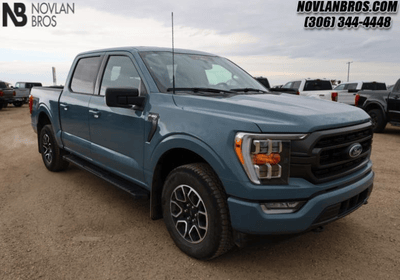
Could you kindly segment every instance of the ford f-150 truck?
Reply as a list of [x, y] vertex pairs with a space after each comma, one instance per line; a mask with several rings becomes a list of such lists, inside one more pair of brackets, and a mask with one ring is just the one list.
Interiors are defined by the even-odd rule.
[[371, 122], [368, 114], [358, 108], [323, 100], [311, 99], [283, 93], [269, 92], [246, 72], [227, 59], [207, 53], [180, 49], [173, 53], [170, 49], [149, 47], [132, 47], [92, 51], [79, 54], [74, 61], [64, 87], [32, 88], [30, 104], [32, 126], [38, 137], [38, 148], [45, 166], [51, 171], [61, 171], [72, 163], [131, 193], [134, 197], [150, 199], [150, 214], [153, 219], [162, 218], [175, 244], [186, 254], [199, 259], [210, 259], [222, 254], [240, 242], [245, 234], [269, 235], [299, 233], [320, 227], [354, 211], [367, 202], [373, 187], [374, 175], [370, 158], [372, 138]]
[[365, 110], [370, 116], [372, 120], [373, 127], [373, 131], [378, 133], [384, 130], [388, 122], [393, 125], [400, 126], [400, 78], [391, 90], [371, 90], [359, 91], [355, 98], [355, 105]]

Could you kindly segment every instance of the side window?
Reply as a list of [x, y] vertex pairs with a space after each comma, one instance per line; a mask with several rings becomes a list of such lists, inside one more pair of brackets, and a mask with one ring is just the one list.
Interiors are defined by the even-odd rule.
[[93, 57], [83, 58], [79, 60], [76, 67], [72, 78], [71, 85], [71, 91], [78, 93], [93, 94], [95, 82], [98, 71], [101, 59], [98, 55], [98, 57]]
[[101, 84], [100, 95], [105, 95], [106, 89], [109, 88], [137, 88], [139, 91], [139, 95], [146, 95], [146, 90], [142, 81], [134, 65], [129, 57], [123, 56], [110, 56], [105, 70], [103, 75]]
[[337, 90], [343, 90], [344, 89], [346, 85], [344, 84], [342, 84], [338, 86], [334, 89]]
[[300, 87], [301, 81], [295, 81], [291, 87], [292, 88], [296, 89], [297, 91]]
[[393, 92], [400, 92], [400, 82], [397, 82], [393, 88]]
[[346, 88], [345, 86], [345, 89], [352, 90], [357, 89], [357, 83], [350, 83], [352, 84], [348, 84]]
[[20, 83], [16, 83], [15, 88], [19, 88], [20, 87]]

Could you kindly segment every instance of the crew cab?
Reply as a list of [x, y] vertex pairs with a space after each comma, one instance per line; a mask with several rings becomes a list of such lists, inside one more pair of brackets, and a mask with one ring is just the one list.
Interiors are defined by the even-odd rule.
[[372, 81], [374, 82], [364, 81], [355, 81], [351, 82], [346, 82], [342, 83], [336, 87], [334, 89], [335, 93], [336, 91], [338, 95], [338, 102], [339, 102], [351, 105], [355, 105], [354, 100], [355, 102], [355, 96], [358, 91], [363, 90], [386, 90], [386, 84], [384, 83], [378, 82]]
[[314, 229], [348, 215], [367, 202], [373, 187], [374, 174], [370, 160], [372, 137], [371, 120], [364, 111], [348, 105], [276, 92], [270, 92], [240, 67], [223, 57], [203, 52], [179, 49], [172, 53], [171, 49], [151, 47], [127, 47], [92, 51], [79, 54], [73, 62], [64, 87], [33, 88], [30, 97], [31, 122], [38, 139], [38, 150], [47, 169], [51, 171], [65, 170], [72, 163], [102, 178], [138, 198], [150, 199], [150, 215], [152, 219], [163, 218], [170, 235], [180, 250], [195, 258], [210, 259], [225, 253], [236, 244], [242, 244], [243, 235], [250, 234], [264, 235], [300, 233]]
[[27, 103], [29, 98], [30, 92], [32, 87], [41, 87], [42, 85], [41, 83], [37, 82], [17, 82], [15, 85], [14, 90], [16, 94], [15, 95], [13, 102], [12, 102], [15, 107], [20, 107], [25, 103]]
[[0, 81], [0, 110], [3, 108], [7, 107], [8, 103], [13, 101], [14, 100], [15, 92], [8, 82]]
[[377, 133], [383, 132], [388, 122], [393, 125], [400, 126], [400, 78], [396, 83], [391, 90], [371, 90], [359, 91], [355, 97], [355, 105], [365, 110], [370, 116], [372, 120], [373, 127], [373, 131]]
[[294, 91], [294, 93], [298, 95], [311, 97], [321, 99], [329, 100], [333, 101], [337, 101], [338, 97], [338, 93], [332, 90], [332, 84], [330, 80], [324, 79], [299, 79], [301, 80], [296, 80], [288, 82], [282, 86], [282, 90], [290, 90]]

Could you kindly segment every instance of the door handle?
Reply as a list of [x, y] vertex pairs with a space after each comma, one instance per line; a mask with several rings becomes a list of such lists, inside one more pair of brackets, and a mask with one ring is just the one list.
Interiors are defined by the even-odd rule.
[[101, 114], [99, 110], [95, 109], [93, 110], [89, 110], [89, 113], [93, 114], [94, 119], [95, 118], [99, 118]]
[[60, 107], [64, 109], [64, 111], [67, 111], [69, 107], [68, 105], [60, 103]]

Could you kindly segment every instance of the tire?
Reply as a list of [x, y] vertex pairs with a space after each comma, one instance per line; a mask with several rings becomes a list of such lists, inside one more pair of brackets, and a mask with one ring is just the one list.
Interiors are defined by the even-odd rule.
[[24, 104], [23, 103], [22, 101], [17, 101], [13, 102], [13, 105], [16, 107], [20, 107]]
[[45, 165], [48, 170], [55, 172], [63, 170], [67, 168], [70, 163], [66, 161], [61, 157], [66, 153], [58, 147], [57, 143], [53, 134], [52, 127], [51, 125], [45, 125], [40, 132], [39, 139], [39, 147], [42, 158]]
[[387, 123], [381, 110], [379, 109], [372, 109], [367, 112], [370, 116], [372, 121], [373, 131], [375, 133], [381, 133], [385, 128]]
[[3, 103], [0, 103], [0, 111], [3, 107]]
[[207, 260], [214, 258], [230, 250], [234, 246], [226, 195], [221, 183], [219, 179], [210, 166], [204, 163], [195, 163], [181, 166], [173, 170], [168, 176], [164, 185], [162, 196], [162, 204], [164, 221], [171, 237], [179, 249], [188, 255], [196, 259]]
[[7, 102], [5, 103], [3, 103], [3, 108], [7, 108], [8, 104]]

